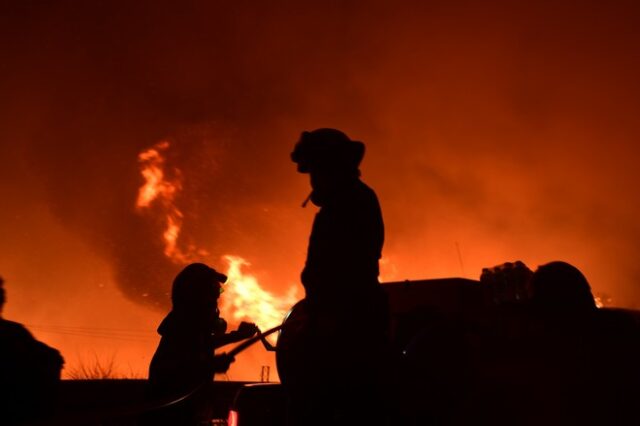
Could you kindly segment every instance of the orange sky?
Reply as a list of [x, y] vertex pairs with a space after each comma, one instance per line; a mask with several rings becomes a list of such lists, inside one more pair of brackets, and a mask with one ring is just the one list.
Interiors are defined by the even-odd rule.
[[[193, 1], [171, 6], [155, 2], [115, 5], [64, 2], [48, 5], [25, 2], [2, 6], [0, 32], [4, 60], [0, 68], [0, 200], [0, 274], [5, 277], [9, 299], [4, 316], [28, 324], [129, 330], [116, 339], [34, 329], [36, 336], [61, 350], [70, 368], [81, 359], [114, 357], [122, 373], [144, 374], [157, 340], [154, 330], [167, 308], [166, 292], [178, 268], [163, 256], [160, 218], [135, 212], [135, 200], [142, 181], [136, 155], [161, 140], [171, 141], [166, 165], [180, 169], [184, 188], [174, 202], [185, 215], [181, 243], [206, 248], [211, 266], [224, 270], [224, 254], [242, 255], [265, 288], [279, 296], [298, 283], [314, 208], [299, 208], [308, 191], [307, 177], [296, 174], [288, 155], [301, 130], [327, 126], [340, 128], [367, 145], [362, 178], [378, 192], [386, 221], [385, 280], [455, 276], [478, 278], [481, 268], [519, 258], [532, 267], [556, 259], [572, 262], [586, 274], [596, 293], [606, 292], [618, 306], [640, 306], [639, 269], [640, 211], [638, 153], [640, 90], [636, 2], [583, 2], [578, 6], [548, 1], [514, 5], [509, 2], [371, 2], [363, 9], [358, 2], [319, 2], [314, 6], [284, 1], [281, 6], [217, 4]], [[273, 362], [257, 350], [241, 355], [228, 376], [233, 379], [258, 377], [260, 365]]]

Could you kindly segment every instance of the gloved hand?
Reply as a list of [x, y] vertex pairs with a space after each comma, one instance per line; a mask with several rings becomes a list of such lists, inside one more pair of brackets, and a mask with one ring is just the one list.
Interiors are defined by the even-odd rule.
[[238, 337], [242, 339], [249, 338], [253, 336], [257, 333], [258, 333], [258, 328], [254, 323], [242, 322], [241, 322], [236, 332]]
[[214, 355], [213, 364], [213, 371], [216, 373], [222, 373], [226, 372], [229, 368], [231, 363], [235, 361], [234, 357], [225, 353]]

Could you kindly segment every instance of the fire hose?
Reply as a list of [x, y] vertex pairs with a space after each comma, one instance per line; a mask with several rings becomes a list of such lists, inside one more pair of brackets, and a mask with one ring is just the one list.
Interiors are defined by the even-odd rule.
[[[173, 396], [146, 402], [132, 407], [128, 407], [123, 409], [111, 411], [106, 417], [112, 418], [126, 418], [135, 417], [144, 414], [168, 408], [180, 403], [190, 398], [210, 383], [209, 379], [201, 382], [187, 392], [177, 396]], [[239, 344], [225, 355], [234, 357], [242, 352], [257, 342], [263, 340], [268, 336], [279, 331], [283, 328], [284, 323], [268, 330], [261, 332]]]

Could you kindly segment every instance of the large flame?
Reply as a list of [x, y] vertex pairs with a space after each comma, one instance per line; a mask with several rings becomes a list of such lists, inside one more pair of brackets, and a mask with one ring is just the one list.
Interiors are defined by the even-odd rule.
[[228, 263], [227, 275], [228, 279], [224, 292], [221, 313], [225, 316], [232, 318], [237, 321], [247, 320], [255, 323], [264, 331], [281, 323], [286, 313], [298, 299], [297, 294], [297, 287], [291, 286], [287, 294], [283, 297], [277, 297], [262, 288], [255, 276], [243, 273], [242, 268], [250, 265], [246, 260], [237, 256], [227, 255], [223, 257]]
[[181, 175], [180, 170], [176, 168], [172, 170], [175, 176], [173, 179], [168, 179], [165, 172], [165, 159], [162, 153], [170, 147], [170, 142], [165, 140], [142, 152], [138, 156], [138, 160], [141, 165], [141, 174], [145, 181], [138, 191], [136, 206], [139, 211], [148, 209], [157, 204], [159, 209], [164, 213], [165, 229], [162, 235], [164, 242], [164, 254], [175, 263], [184, 264], [194, 261], [199, 257], [208, 255], [206, 251], [190, 246], [186, 249], [179, 248], [178, 242], [183, 222], [184, 215], [174, 202], [176, 196], [182, 188]]
[[[185, 249], [179, 246], [178, 242], [183, 223], [184, 215], [175, 203], [176, 196], [182, 188], [182, 176], [178, 168], [171, 168], [174, 179], [168, 179], [166, 171], [166, 160], [163, 154], [170, 148], [170, 143], [164, 140], [138, 154], [138, 160], [141, 165], [141, 173], [145, 183], [139, 188], [136, 208], [140, 211], [152, 209], [162, 215], [165, 226], [162, 236], [164, 243], [164, 254], [176, 264], [185, 264], [205, 258], [209, 254], [206, 250], [190, 245]], [[285, 314], [297, 300], [297, 288], [293, 285], [284, 297], [277, 297], [262, 288], [255, 276], [243, 273], [242, 268], [251, 264], [240, 256], [226, 255], [222, 257], [228, 264], [227, 276], [228, 280], [222, 300], [222, 314], [233, 322], [248, 321], [256, 323], [263, 331], [281, 323]]]

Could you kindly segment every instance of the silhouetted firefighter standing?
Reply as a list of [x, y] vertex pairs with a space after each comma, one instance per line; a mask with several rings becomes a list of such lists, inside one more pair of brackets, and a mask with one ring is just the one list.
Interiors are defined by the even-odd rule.
[[320, 209], [316, 215], [310, 236], [306, 263], [300, 278], [307, 294], [303, 303], [308, 320], [300, 335], [294, 365], [282, 381], [291, 388], [292, 424], [380, 424], [383, 417], [381, 396], [385, 371], [385, 356], [387, 347], [388, 309], [386, 299], [378, 281], [379, 265], [384, 238], [384, 226], [378, 199], [373, 190], [360, 180], [359, 165], [364, 155], [365, 148], [362, 142], [350, 140], [343, 132], [333, 129], [320, 129], [309, 132], [303, 132], [291, 155], [300, 173], [309, 173], [312, 191], [309, 199]]

